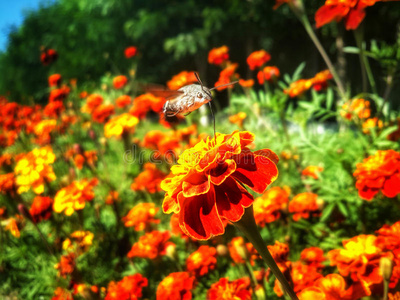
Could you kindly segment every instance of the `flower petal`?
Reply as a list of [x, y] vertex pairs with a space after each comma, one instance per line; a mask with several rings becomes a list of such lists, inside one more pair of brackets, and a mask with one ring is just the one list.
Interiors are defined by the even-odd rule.
[[182, 185], [183, 195], [186, 197], [192, 197], [197, 195], [204, 194], [208, 192], [210, 188], [210, 182], [207, 176], [206, 176], [202, 174], [193, 174], [184, 181]]
[[386, 181], [384, 184], [382, 192], [384, 195], [390, 198], [392, 198], [396, 196], [398, 194], [400, 194], [400, 173], [396, 173], [387, 180]]
[[236, 164], [234, 160], [225, 160], [227, 161], [219, 162], [216, 166], [216, 167], [211, 170], [209, 175], [212, 183], [216, 185], [219, 185], [229, 176], [236, 170]]
[[315, 15], [316, 27], [319, 28], [326, 24], [330, 23], [334, 20], [338, 21], [344, 16], [348, 13], [349, 9], [350, 8], [344, 5], [324, 5], [318, 9]]

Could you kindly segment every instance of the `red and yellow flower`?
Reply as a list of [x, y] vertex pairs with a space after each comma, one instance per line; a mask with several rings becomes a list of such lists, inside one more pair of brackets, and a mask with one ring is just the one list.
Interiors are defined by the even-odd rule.
[[143, 288], [148, 286], [148, 280], [139, 273], [134, 275], [126, 276], [121, 280], [119, 282], [111, 281], [108, 285], [107, 289], [107, 293], [104, 300], [139, 300], [142, 296], [142, 292]]
[[244, 300], [252, 300], [252, 293], [250, 287], [250, 282], [249, 278], [243, 278], [231, 281], [227, 278], [221, 278], [219, 281], [211, 285], [211, 286], [207, 293], [207, 299], [220, 300], [227, 300], [231, 299]]
[[216, 269], [217, 260], [216, 256], [217, 252], [215, 248], [205, 245], [201, 245], [196, 251], [189, 255], [186, 261], [187, 270], [191, 273], [198, 277], [206, 275], [210, 271]]
[[191, 290], [193, 289], [194, 283], [195, 278], [187, 272], [176, 272], [170, 274], [163, 279], [160, 283], [157, 288], [156, 295], [156, 300], [168, 300], [172, 299], [181, 300], [192, 300], [192, 294]]
[[261, 67], [267, 62], [271, 59], [271, 57], [269, 53], [264, 50], [258, 50], [260, 51], [256, 51], [250, 54], [247, 59], [247, 64], [248, 64], [250, 69], [253, 70], [254, 70]]
[[104, 134], [106, 137], [117, 136], [117, 137], [121, 136], [125, 133], [132, 133], [139, 122], [138, 118], [127, 113], [124, 113], [109, 120], [104, 126]]
[[155, 219], [155, 216], [160, 208], [155, 207], [155, 203], [139, 203], [130, 210], [126, 216], [121, 219], [124, 223], [125, 227], [133, 227], [137, 231], [146, 230], [152, 224], [156, 224], [160, 223], [160, 219]]
[[282, 210], [286, 209], [287, 205], [289, 201], [289, 196], [290, 192], [288, 187], [280, 188], [282, 187], [273, 187], [265, 192], [261, 197], [256, 198], [253, 205], [254, 215], [255, 220], [257, 225], [264, 227], [267, 223], [271, 223], [280, 218]]
[[313, 83], [312, 80], [308, 79], [300, 79], [290, 84], [289, 88], [284, 90], [284, 93], [289, 95], [292, 98], [299, 96], [303, 94], [311, 88]]
[[245, 242], [243, 238], [239, 236], [240, 237], [234, 237], [228, 244], [228, 249], [231, 257], [235, 264], [244, 264], [247, 262], [245, 261], [250, 261], [251, 265], [254, 265], [255, 260], [260, 258], [257, 251], [251, 243], [245, 243]]
[[184, 86], [185, 86], [192, 83], [197, 83], [197, 79], [195, 75], [195, 72], [191, 71], [183, 71], [173, 76], [171, 80], [167, 82], [167, 87], [171, 90], [177, 90]]
[[139, 239], [132, 247], [128, 254], [127, 253], [128, 258], [140, 257], [141, 258], [156, 259], [162, 256], [167, 254], [167, 248], [174, 245], [173, 243], [169, 241], [170, 237], [170, 233], [167, 231], [162, 232], [160, 231], [151, 231], [153, 232], [146, 233], [142, 236]]
[[278, 68], [274, 66], [267, 66], [265, 67], [257, 73], [257, 78], [260, 85], [265, 83], [264, 82], [265, 80], [268, 81], [274, 81], [280, 76], [280, 72]]
[[55, 87], [60, 85], [61, 83], [62, 78], [60, 74], [53, 74], [49, 76], [48, 81], [50, 87]]
[[123, 75], [120, 75], [113, 78], [113, 85], [115, 89], [120, 89], [124, 87], [125, 87], [128, 82], [128, 78], [127, 77]]
[[304, 192], [306, 193], [301, 193], [297, 195], [290, 201], [289, 206], [289, 212], [294, 214], [293, 215], [293, 220], [296, 221], [301, 220], [299, 219], [304, 218], [306, 219], [310, 217], [310, 214], [316, 214], [319, 209], [318, 203], [317, 198], [318, 200], [318, 195], [308, 192]]
[[92, 244], [93, 242], [94, 235], [93, 233], [89, 231], [85, 231], [81, 230], [82, 231], [76, 231], [72, 233], [71, 232], [70, 238], [65, 239], [62, 245], [62, 249], [69, 251], [74, 250], [74, 245], [75, 245], [80, 248], [79, 249], [83, 251], [87, 251]]
[[371, 112], [370, 107], [370, 102], [366, 100], [362, 99], [354, 99], [344, 103], [342, 106], [342, 110], [340, 112], [341, 116], [346, 119], [351, 120], [354, 118], [362, 119], [366, 119], [370, 117]]
[[117, 107], [122, 108], [123, 108], [131, 104], [132, 102], [132, 100], [130, 96], [126, 95], [122, 95], [117, 98], [115, 102]]
[[76, 257], [75, 253], [72, 252], [68, 254], [61, 256], [60, 263], [57, 264], [53, 267], [59, 271], [59, 276], [65, 278], [69, 275], [74, 271], [76, 263]]
[[237, 114], [233, 115], [229, 117], [229, 122], [233, 124], [235, 124], [240, 128], [242, 129], [243, 127], [243, 123], [247, 116], [248, 115], [244, 112], [240, 112]]
[[321, 264], [327, 259], [324, 257], [324, 253], [323, 250], [317, 247], [311, 247], [309, 248], [303, 249], [303, 250], [300, 255], [300, 258], [305, 264], [313, 266], [317, 268], [318, 269], [322, 269], [324, 266]]
[[304, 176], [308, 176], [312, 178], [317, 179], [319, 178], [319, 173], [323, 171], [324, 168], [319, 166], [308, 166], [303, 170], [301, 174]]
[[229, 59], [229, 48], [226, 46], [221, 46], [223, 47], [215, 48], [211, 49], [208, 55], [208, 61], [210, 64], [219, 65], [220, 65]]
[[34, 199], [30, 209], [29, 212], [31, 216], [33, 221], [36, 223], [49, 219], [51, 217], [53, 201], [50, 197], [46, 197], [36, 196]]

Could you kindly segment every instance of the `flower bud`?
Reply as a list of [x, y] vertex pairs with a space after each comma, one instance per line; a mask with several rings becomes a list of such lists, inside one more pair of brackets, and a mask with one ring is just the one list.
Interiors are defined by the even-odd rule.
[[385, 281], [390, 281], [393, 269], [393, 262], [390, 258], [386, 257], [382, 257], [380, 260], [380, 265], [379, 265], [381, 273]]
[[19, 204], [18, 207], [18, 211], [27, 219], [32, 220], [32, 218], [29, 211], [24, 204]]
[[218, 256], [220, 256], [224, 257], [228, 255], [228, 249], [225, 245], [221, 244], [217, 245], [216, 249]]

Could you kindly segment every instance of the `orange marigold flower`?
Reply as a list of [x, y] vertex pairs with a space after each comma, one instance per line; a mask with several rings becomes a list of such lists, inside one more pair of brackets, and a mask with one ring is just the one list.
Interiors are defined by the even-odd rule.
[[383, 127], [383, 123], [382, 120], [381, 120], [376, 117], [372, 118], [370, 118], [366, 120], [362, 123], [362, 129], [364, 133], [368, 134], [372, 128], [381, 128]]
[[128, 82], [128, 78], [127, 77], [123, 75], [120, 75], [113, 78], [113, 85], [115, 89], [120, 89], [124, 87], [125, 87]]
[[264, 227], [267, 223], [271, 223], [280, 218], [282, 210], [286, 208], [289, 201], [289, 192], [287, 188], [273, 187], [265, 192], [261, 197], [256, 198], [253, 205], [254, 215], [255, 220], [257, 225]]
[[40, 59], [43, 65], [45, 66], [50, 64], [57, 60], [58, 56], [58, 53], [53, 49], [48, 49], [41, 52]]
[[306, 264], [309, 265], [316, 267], [318, 269], [322, 269], [324, 266], [322, 264], [326, 259], [324, 256], [323, 250], [317, 247], [311, 247], [303, 250], [300, 255], [301, 260]]
[[31, 216], [33, 221], [36, 223], [49, 219], [51, 217], [53, 200], [49, 197], [45, 197], [37, 196], [34, 199], [30, 209], [29, 208], [29, 212]]
[[116, 191], [110, 191], [107, 196], [105, 202], [106, 204], [111, 205], [115, 202], [119, 201], [120, 200], [119, 197], [119, 193]]
[[70, 92], [70, 88], [66, 86], [63, 86], [63, 87], [51, 90], [49, 97], [49, 102], [60, 101], [64, 101], [68, 96]]
[[93, 121], [100, 123], [104, 123], [113, 113], [114, 115], [114, 106], [111, 104], [102, 104], [97, 107], [96, 107], [92, 113], [92, 117]]
[[400, 292], [396, 292], [395, 294], [391, 293], [388, 293], [388, 299], [391, 300], [400, 300]]
[[289, 253], [289, 247], [287, 244], [279, 242], [280, 241], [275, 241], [275, 245], [268, 245], [267, 247], [273, 258], [277, 264], [282, 273], [288, 278], [291, 267], [291, 263], [288, 259]]
[[[322, 300], [327, 300], [327, 299], [324, 292], [319, 288], [317, 287], [308, 287], [303, 290], [300, 291], [297, 296], [298, 296], [299, 300], [317, 300], [315, 299]], [[340, 298], [333, 298], [336, 299], [342, 299]]]
[[50, 145], [39, 149], [35, 149], [27, 154], [21, 157], [18, 161], [14, 171], [16, 175], [16, 183], [18, 186], [17, 192], [20, 194], [28, 191], [31, 187], [36, 194], [42, 194], [44, 191], [44, 186], [46, 182], [50, 182], [56, 179], [53, 169], [51, 165], [55, 160], [55, 156]]
[[73, 298], [71, 292], [60, 287], [56, 287], [58, 288], [54, 291], [54, 296], [50, 299], [53, 300], [73, 300]]
[[265, 80], [270, 81], [274, 81], [280, 76], [280, 72], [278, 68], [274, 66], [267, 66], [265, 67], [257, 73], [257, 77], [259, 84], [264, 84], [264, 82]]
[[0, 193], [5, 194], [10, 193], [16, 190], [16, 186], [15, 177], [14, 173], [8, 173], [6, 174], [0, 174]]
[[135, 46], [131, 46], [126, 48], [125, 47], [124, 54], [127, 59], [128, 59], [132, 57], [136, 56], [137, 52], [137, 48]]
[[325, 4], [319, 8], [315, 15], [315, 19], [317, 28], [319, 28], [333, 21], [340, 22], [344, 17], [345, 21], [345, 25], [347, 30], [352, 30], [356, 29], [365, 17], [365, 11], [366, 7], [374, 5], [378, 0], [326, 0]]
[[358, 190], [359, 195], [362, 199], [370, 201], [380, 191], [387, 197], [392, 198], [400, 193], [400, 153], [393, 150], [384, 150], [386, 151], [377, 150], [376, 154], [364, 159], [362, 163], [358, 163], [355, 171], [353, 175], [356, 179], [356, 187]]
[[[239, 75], [235, 73], [236, 69], [237, 69], [238, 65], [237, 63], [229, 63], [227, 67], [223, 69], [220, 73], [218, 81], [215, 83], [215, 87], [226, 84], [230, 83], [233, 79], [239, 78]], [[221, 91], [228, 88], [233, 88], [233, 85], [229, 85], [222, 87], [216, 89], [219, 91]]]
[[342, 109], [340, 112], [341, 116], [349, 120], [354, 119], [352, 118], [357, 117], [360, 119], [365, 119], [370, 117], [371, 111], [369, 107], [370, 107], [370, 102], [366, 100], [362, 99], [354, 99], [352, 100], [347, 102], [343, 104]]
[[109, 137], [114, 136], [113, 135], [118, 137], [124, 135], [122, 134], [132, 133], [139, 122], [138, 118], [127, 113], [125, 113], [118, 116], [114, 117], [107, 122], [104, 127], [104, 135], [109, 138]]
[[11, 166], [12, 162], [12, 155], [8, 153], [3, 153], [5, 154], [0, 155], [0, 168], [6, 168]]
[[193, 274], [198, 277], [203, 276], [212, 270], [216, 269], [217, 260], [216, 256], [217, 252], [215, 248], [205, 245], [201, 245], [196, 251], [189, 255], [186, 261], [187, 270]]
[[60, 74], [52, 74], [54, 75], [50, 75], [48, 79], [49, 86], [52, 87], [59, 86], [61, 83], [62, 78]]
[[377, 239], [377, 245], [380, 245], [385, 250], [392, 251], [396, 253], [400, 251], [400, 220], [392, 225], [387, 225], [387, 224], [375, 232], [378, 234]]
[[245, 88], [249, 88], [253, 86], [254, 86], [254, 80], [252, 79], [245, 80], [241, 79], [240, 78], [239, 83], [240, 85]]
[[158, 170], [156, 165], [152, 163], [146, 163], [144, 166], [144, 171], [139, 174], [134, 180], [130, 188], [135, 191], [146, 191], [150, 193], [155, 193], [161, 191], [160, 185], [162, 180], [166, 177], [166, 174], [159, 170]]
[[146, 93], [135, 98], [133, 102], [133, 105], [129, 112], [131, 114], [141, 119], [145, 117], [147, 113], [151, 110], [157, 113], [161, 112], [163, 106], [165, 102], [165, 98], [159, 97], [157, 97], [150, 93]]
[[84, 99], [85, 98], [88, 96], [88, 92], [86, 91], [82, 91], [79, 95], [80, 99]]
[[50, 143], [51, 139], [50, 133], [55, 129], [56, 129], [57, 124], [57, 120], [53, 119], [45, 119], [47, 120], [43, 120], [35, 125], [34, 126], [34, 132], [37, 137], [39, 144], [41, 144]]
[[7, 219], [4, 223], [6, 225], [4, 229], [10, 231], [10, 232], [14, 237], [19, 238], [20, 236], [20, 231], [18, 225], [18, 224], [21, 220], [22, 216], [20, 216], [16, 215], [16, 218], [10, 217], [12, 218]]
[[121, 281], [117, 282], [111, 281], [107, 288], [107, 293], [104, 300], [139, 300], [142, 296], [142, 291], [143, 287], [148, 287], [148, 280], [140, 274], [137, 274], [124, 277]]
[[314, 178], [314, 179], [318, 179], [319, 178], [318, 174], [324, 170], [324, 168], [323, 167], [315, 166], [308, 166], [303, 170], [301, 174], [304, 176], [308, 176]]
[[248, 147], [254, 140], [255, 136], [251, 133], [235, 131], [231, 134], [222, 134], [218, 133], [212, 138], [208, 137], [205, 141], [201, 141], [193, 147], [184, 151], [178, 159], [178, 165], [172, 166], [170, 175], [161, 183], [161, 187], [166, 193], [163, 204], [163, 212], [168, 213], [178, 213], [180, 217], [180, 227], [190, 236], [197, 239], [208, 239], [216, 235], [220, 235], [224, 233], [223, 219], [232, 222], [239, 221], [244, 213], [244, 208], [249, 207], [253, 202], [253, 198], [242, 185], [246, 185], [258, 193], [263, 193], [269, 184], [277, 178], [278, 172], [276, 165], [278, 158], [271, 150], [265, 149], [252, 153]]
[[192, 83], [197, 83], [197, 79], [195, 75], [195, 72], [191, 71], [183, 71], [178, 74], [173, 76], [171, 80], [167, 82], [167, 87], [171, 90], [177, 90], [184, 86], [185, 86]]
[[259, 259], [259, 257], [258, 253], [254, 247], [251, 243], [245, 243], [244, 239], [241, 237], [234, 237], [228, 245], [228, 249], [231, 257], [233, 261], [237, 264], [243, 264], [247, 262], [245, 261], [250, 261], [251, 265], [254, 265], [254, 260]]
[[94, 236], [93, 232], [87, 231], [74, 231], [70, 236], [70, 238], [68, 238], [63, 242], [62, 247], [64, 250], [74, 250], [73, 243], [74, 241], [78, 247], [83, 251], [87, 251], [92, 244]]
[[333, 78], [333, 77], [329, 70], [325, 70], [318, 73], [313, 77], [315, 78], [309, 79], [312, 81], [313, 89], [317, 91], [320, 91], [327, 88], [327, 81]]
[[116, 106], [120, 108], [123, 108], [131, 104], [132, 102], [132, 100], [130, 96], [126, 95], [121, 95], [123, 96], [119, 96], [116, 100]]
[[175, 157], [180, 151], [181, 147], [180, 142], [180, 138], [173, 132], [164, 132], [157, 130], [154, 130], [147, 132], [143, 139], [142, 146], [151, 149], [157, 150], [157, 153], [154, 154], [154, 158], [158, 158], [158, 156], [163, 155], [167, 156], [171, 155]]
[[51, 101], [53, 102], [49, 102], [45, 107], [43, 111], [43, 114], [49, 117], [54, 118], [58, 118], [65, 109], [64, 105], [62, 101]]
[[171, 233], [174, 235], [180, 236], [181, 238], [185, 239], [185, 240], [189, 238], [182, 230], [179, 225], [179, 216], [176, 214], [172, 214], [174, 215], [171, 215], [170, 223]]
[[247, 116], [248, 115], [244, 112], [240, 112], [237, 114], [233, 115], [229, 117], [229, 122], [233, 124], [236, 124], [239, 128], [243, 128], [243, 123]]
[[211, 285], [211, 286], [207, 293], [207, 299], [220, 300], [228, 300], [232, 299], [243, 300], [252, 300], [252, 295], [250, 287], [250, 282], [249, 278], [243, 278], [231, 281], [227, 278], [221, 278], [219, 281]]
[[312, 84], [313, 84], [312, 80], [308, 79], [301, 79], [299, 80], [294, 82], [290, 84], [289, 88], [284, 90], [284, 93], [289, 95], [292, 98], [296, 97], [301, 95], [311, 88]]
[[254, 70], [261, 67], [262, 66], [271, 59], [271, 57], [269, 53], [264, 50], [261, 50], [251, 53], [247, 59], [247, 64], [248, 64], [250, 69], [253, 70]]
[[80, 170], [82, 169], [85, 163], [88, 165], [93, 167], [95, 162], [98, 158], [97, 157], [97, 151], [95, 150], [89, 150], [91, 151], [86, 151], [82, 154], [77, 154], [74, 158], [74, 162], [77, 168]]
[[56, 264], [55, 267], [59, 272], [59, 276], [62, 276], [64, 279], [74, 271], [76, 262], [75, 263], [76, 257], [76, 256], [73, 252], [69, 253], [69, 254], [61, 256], [61, 258], [60, 263]]
[[167, 231], [163, 232], [159, 231], [153, 231], [140, 237], [138, 241], [132, 247], [128, 254], [127, 253], [128, 258], [138, 257], [152, 259], [156, 259], [166, 254], [167, 247], [174, 244], [171, 242], [169, 242], [170, 237], [170, 233]]
[[310, 217], [310, 213], [315, 213], [319, 209], [317, 201], [318, 195], [309, 192], [305, 192], [297, 195], [289, 202], [289, 212], [294, 214], [293, 215], [293, 220], [296, 221], [301, 220], [299, 219], [304, 218], [306, 219]]
[[64, 212], [64, 214], [68, 216], [72, 215], [75, 210], [80, 210], [84, 208], [87, 201], [93, 200], [94, 196], [93, 187], [98, 184], [98, 180], [95, 178], [90, 180], [86, 179], [79, 181], [74, 181], [68, 186], [58, 191], [55, 197], [53, 206], [53, 210], [58, 213]]
[[170, 274], [163, 279], [160, 283], [157, 288], [156, 295], [156, 300], [168, 300], [172, 299], [181, 300], [188, 300], [192, 299], [192, 295], [191, 291], [193, 288], [195, 277], [191, 276], [188, 272], [176, 272]]
[[149, 227], [151, 223], [156, 224], [160, 223], [160, 220], [154, 218], [157, 213], [159, 209], [154, 203], [139, 203], [130, 210], [126, 216], [121, 219], [124, 223], [125, 227], [133, 227], [137, 231], [145, 230]]
[[221, 46], [223, 47], [215, 48], [211, 49], [208, 55], [208, 62], [211, 64], [217, 65], [221, 65], [221, 64], [229, 59], [229, 48], [226, 46]]
[[82, 107], [81, 111], [86, 113], [90, 113], [91, 114], [98, 106], [102, 104], [103, 100], [103, 98], [101, 95], [97, 94], [92, 94], [88, 96], [86, 100], [86, 104]]

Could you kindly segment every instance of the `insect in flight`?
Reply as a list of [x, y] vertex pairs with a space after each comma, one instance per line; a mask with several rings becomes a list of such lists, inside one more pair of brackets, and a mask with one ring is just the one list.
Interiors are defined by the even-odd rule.
[[236, 81], [221, 85], [210, 89], [204, 86], [198, 74], [195, 72], [196, 78], [199, 84], [193, 84], [187, 85], [175, 91], [163, 90], [155, 90], [150, 92], [157, 96], [164, 96], [167, 100], [163, 107], [163, 113], [166, 120], [170, 122], [179, 114], [183, 114], [187, 115], [194, 111], [200, 107], [204, 104], [209, 103], [210, 108], [213, 119], [214, 125], [214, 136], [215, 134], [215, 118], [213, 113], [211, 104], [212, 98], [211, 91], [218, 88], [235, 84], [239, 81]]

